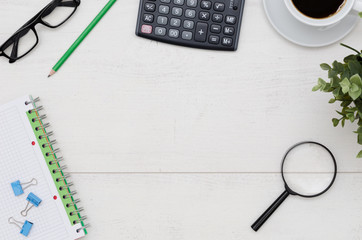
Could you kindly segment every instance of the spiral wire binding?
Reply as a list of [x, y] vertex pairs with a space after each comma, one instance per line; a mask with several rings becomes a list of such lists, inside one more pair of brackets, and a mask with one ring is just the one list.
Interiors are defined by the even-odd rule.
[[70, 216], [78, 215], [79, 219], [73, 221], [73, 224], [81, 223], [85, 225], [76, 229], [77, 233], [90, 227], [90, 224], [85, 224], [84, 222], [87, 218], [87, 216], [80, 216], [79, 213], [84, 211], [84, 208], [76, 208], [76, 204], [80, 203], [80, 199], [73, 198], [78, 193], [75, 191], [70, 191], [69, 188], [74, 185], [72, 182], [67, 182], [66, 179], [69, 179], [70, 175], [69, 173], [64, 173], [63, 174], [63, 170], [67, 169], [67, 165], [60, 166], [58, 162], [64, 161], [64, 157], [58, 157], [57, 153], [61, 152], [59, 148], [53, 149], [53, 145], [57, 144], [57, 141], [55, 139], [50, 141], [49, 137], [54, 135], [53, 131], [47, 132], [45, 130], [50, 127], [50, 123], [43, 123], [42, 121], [48, 117], [44, 114], [39, 116], [39, 112], [45, 109], [41, 106], [35, 107], [35, 103], [39, 102], [41, 98], [37, 97], [37, 98], [25, 102], [25, 105], [33, 104], [34, 108], [28, 112], [31, 113], [34, 111], [37, 113], [37, 117], [33, 118], [32, 121], [33, 122], [39, 121], [41, 123], [40, 128], [38, 127], [35, 128], [36, 131], [43, 130], [44, 134], [40, 135], [39, 139], [48, 138], [47, 144], [42, 145], [43, 148], [48, 148], [51, 150], [45, 154], [48, 156], [54, 155], [54, 160], [50, 161], [48, 165], [57, 164], [59, 169], [54, 170], [53, 174], [60, 172], [62, 172], [62, 176], [56, 179], [57, 182], [63, 182], [64, 184], [58, 190], [67, 190], [68, 193], [62, 195], [62, 198], [66, 199], [68, 198], [72, 198], [72, 203], [65, 204], [67, 208], [74, 207], [74, 211], [70, 211]]
[[59, 190], [62, 191], [65, 189], [66, 189], [74, 185], [72, 182], [66, 182], [68, 183], [64, 185], [59, 187]]
[[67, 207], [70, 208], [68, 207], [74, 206], [82, 201], [78, 200], [80, 199], [76, 199], [72, 202], [74, 203], [69, 203], [65, 206]]
[[50, 147], [56, 144], [58, 142], [55, 140], [51, 140], [53, 141], [49, 141], [48, 143], [42, 145], [43, 148]]
[[79, 213], [85, 210], [83, 208], [79, 208], [76, 210], [71, 212], [70, 215], [78, 214]]
[[[43, 127], [41, 128], [46, 129], [50, 127], [50, 125], [51, 124], [47, 123], [41, 126]], [[35, 130], [38, 131], [41, 129], [38, 127], [36, 127]], [[50, 131], [47, 135], [50, 136], [50, 133], [53, 133], [51, 132]]]
[[58, 182], [66, 180], [64, 179], [69, 179], [70, 178], [70, 174], [68, 173], [64, 173], [64, 175], [58, 178], [56, 178], [57, 183]]
[[[45, 136], [45, 133], [44, 135], [40, 135], [39, 138], [40, 140], [44, 138], [49, 137], [53, 135], [53, 132], [51, 131], [49, 132], [47, 132]], [[37, 126], [36, 130], [39, 131], [39, 129]]]
[[57, 157], [59, 158], [52, 160], [54, 161], [49, 161], [49, 165], [58, 164], [60, 164], [58, 163], [64, 160], [63, 157]]

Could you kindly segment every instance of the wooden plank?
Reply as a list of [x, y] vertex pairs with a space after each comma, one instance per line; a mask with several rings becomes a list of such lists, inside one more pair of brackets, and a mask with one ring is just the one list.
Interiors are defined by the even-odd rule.
[[282, 192], [283, 184], [278, 174], [107, 174], [75, 174], [73, 178], [92, 226], [88, 239], [157, 239], [161, 240], [178, 239], [206, 239], [211, 240], [228, 239], [232, 240], [247, 239], [269, 239], [274, 240], [306, 239], [310, 240], [331, 239], [335, 240], [350, 239], [360, 239], [362, 226], [362, 210], [360, 206], [362, 199], [362, 174], [339, 174], [335, 186], [327, 193], [319, 198], [307, 199], [292, 196], [288, 198], [263, 227], [256, 233], [249, 227], [259, 216]]
[[[42, 97], [49, 118], [65, 156], [71, 164], [72, 171], [96, 172], [277, 172], [283, 152], [291, 145], [302, 140], [314, 140], [323, 142], [332, 149], [339, 161], [340, 170], [346, 172], [362, 172], [362, 164], [355, 156], [359, 150], [354, 131], [356, 127], [348, 124], [345, 129], [333, 129], [330, 119], [336, 115], [337, 106], [328, 104], [329, 94], [312, 93], [311, 89], [319, 76], [326, 76], [318, 67], [319, 63], [341, 59], [350, 52], [336, 44], [326, 48], [310, 49], [297, 46], [286, 41], [275, 32], [267, 21], [260, 1], [247, 1], [239, 48], [235, 53], [216, 52], [177, 47], [139, 38], [134, 35], [138, 5], [138, 1], [118, 2], [53, 79], [46, 79], [47, 74], [53, 65], [106, 2], [102, 0], [84, 1], [74, 17], [59, 29], [51, 30], [41, 26], [37, 27], [40, 39], [37, 49], [18, 63], [10, 65], [0, 58], [1, 88], [0, 102], [4, 103], [24, 94], [31, 93]], [[11, 19], [16, 23], [1, 25], [0, 41], [4, 41], [19, 26], [46, 4], [47, 0], [35, 1], [0, 1], [1, 23]], [[358, 27], [343, 41], [358, 48], [362, 29]]]

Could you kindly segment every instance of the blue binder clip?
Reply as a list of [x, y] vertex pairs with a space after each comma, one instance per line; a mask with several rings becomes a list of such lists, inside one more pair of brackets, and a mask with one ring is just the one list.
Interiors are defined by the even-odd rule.
[[30, 209], [35, 206], [36, 207], [38, 207], [42, 201], [41, 199], [34, 194], [33, 193], [29, 193], [29, 194], [26, 200], [28, 201], [28, 202], [25, 209], [22, 212], [21, 210], [21, 215], [25, 217]]
[[21, 234], [27, 237], [29, 234], [32, 228], [33, 224], [33, 223], [26, 220], [25, 222], [16, 221], [12, 216], [11, 218], [8, 219], [10, 220], [8, 220], [10, 224], [13, 224], [20, 228], [20, 234]]
[[18, 180], [14, 182], [11, 183], [11, 186], [16, 197], [24, 193], [24, 190], [33, 185], [37, 185], [37, 181], [34, 177], [30, 182], [22, 183]]

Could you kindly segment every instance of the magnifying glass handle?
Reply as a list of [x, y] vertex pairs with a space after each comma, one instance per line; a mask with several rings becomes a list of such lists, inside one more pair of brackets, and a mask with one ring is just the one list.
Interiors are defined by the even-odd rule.
[[289, 194], [290, 193], [285, 190], [273, 203], [255, 222], [251, 227], [253, 230], [257, 232], [259, 229], [268, 219], [274, 212], [284, 201], [289, 195]]

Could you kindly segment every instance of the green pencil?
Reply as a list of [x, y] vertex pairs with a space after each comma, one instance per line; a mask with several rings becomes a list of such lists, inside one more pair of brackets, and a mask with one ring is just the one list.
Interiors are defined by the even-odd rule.
[[82, 42], [93, 29], [108, 11], [113, 5], [117, 0], [110, 0], [107, 4], [95, 18], [83, 32], [68, 50], [56, 64], [52, 69], [48, 76], [49, 77], [55, 74], [61, 67], [75, 50]]

